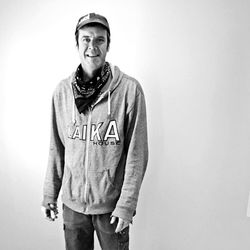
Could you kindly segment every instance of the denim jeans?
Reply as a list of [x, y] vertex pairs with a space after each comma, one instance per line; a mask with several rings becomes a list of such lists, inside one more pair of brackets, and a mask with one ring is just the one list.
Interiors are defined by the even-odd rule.
[[65, 238], [66, 250], [94, 250], [94, 231], [96, 231], [97, 237], [101, 246], [102, 250], [129, 250], [129, 227], [126, 228], [119, 233], [115, 233], [115, 229], [118, 223], [110, 224], [111, 217], [111, 213], [106, 214], [94, 215], [87, 215], [73, 211], [65, 205], [63, 205], [64, 234]]

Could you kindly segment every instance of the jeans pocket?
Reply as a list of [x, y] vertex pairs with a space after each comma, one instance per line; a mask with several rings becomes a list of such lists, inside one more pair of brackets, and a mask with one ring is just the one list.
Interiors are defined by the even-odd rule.
[[119, 249], [120, 250], [128, 250], [129, 248], [129, 226], [128, 226], [119, 233], [118, 233]]

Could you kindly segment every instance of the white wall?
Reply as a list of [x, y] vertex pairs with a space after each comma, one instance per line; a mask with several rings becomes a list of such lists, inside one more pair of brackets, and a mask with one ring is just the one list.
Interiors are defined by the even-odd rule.
[[0, 3], [0, 191], [1, 202], [0, 225], [0, 248], [7, 250], [24, 250], [63, 249], [64, 245], [61, 217], [56, 223], [49, 223], [42, 218], [40, 211], [43, 180], [47, 162], [49, 135], [50, 98], [53, 90], [58, 82], [73, 71], [79, 62], [75, 48], [74, 31], [77, 20], [81, 15], [93, 11], [107, 16], [111, 27], [111, 49], [107, 59], [117, 65], [127, 73], [137, 78], [143, 86], [147, 101], [150, 154], [149, 166], [142, 189], [136, 218], [131, 230], [131, 249], [138, 250], [250, 250], [250, 222], [246, 215], [250, 182], [250, 84], [250, 49], [250, 19], [249, 14], [250, 2], [246, 0], [174, 0], [149, 0], [103, 1], [99, 0], [85, 1], [81, 0], [63, 1], [5, 0]]

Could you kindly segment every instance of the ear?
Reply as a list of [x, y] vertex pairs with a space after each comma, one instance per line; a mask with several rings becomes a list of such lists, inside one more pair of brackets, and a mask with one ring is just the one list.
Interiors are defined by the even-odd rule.
[[79, 48], [79, 43], [76, 43], [75, 46], [75, 47], [78, 52]]
[[110, 42], [107, 46], [107, 52], [109, 52], [110, 46]]

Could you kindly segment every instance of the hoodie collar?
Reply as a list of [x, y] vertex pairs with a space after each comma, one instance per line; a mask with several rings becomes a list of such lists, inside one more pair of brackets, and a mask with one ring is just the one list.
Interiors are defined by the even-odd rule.
[[[107, 83], [103, 87], [101, 91], [101, 94], [95, 103], [94, 102], [91, 108], [92, 108], [103, 99], [107, 97], [108, 98], [107, 107], [107, 114], [110, 118], [111, 112], [111, 95], [114, 90], [118, 87], [121, 81], [123, 74], [118, 67], [113, 65], [109, 63], [111, 69], [111, 73], [110, 78]], [[76, 122], [76, 112], [77, 112], [75, 103], [73, 91], [72, 86], [72, 82], [74, 78], [74, 72], [71, 76], [70, 85], [72, 92], [73, 97], [72, 100], [73, 100], [72, 105], [72, 121], [74, 125]]]

